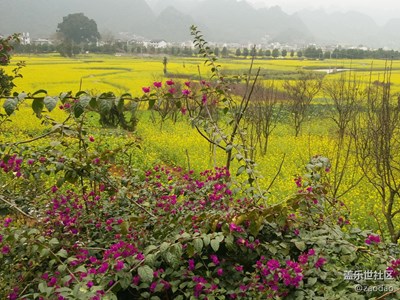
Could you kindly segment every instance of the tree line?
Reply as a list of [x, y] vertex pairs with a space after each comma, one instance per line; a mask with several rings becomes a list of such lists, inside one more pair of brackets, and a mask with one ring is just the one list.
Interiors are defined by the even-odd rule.
[[[89, 18], [82, 13], [74, 13], [64, 17], [62, 22], [58, 24], [56, 32], [56, 44], [22, 44], [16, 45], [14, 51], [18, 53], [42, 53], [59, 52], [61, 55], [69, 57], [82, 53], [93, 53], [114, 54], [120, 52], [135, 54], [165, 54], [175, 56], [192, 56], [198, 54], [198, 50], [183, 46], [177, 45], [160, 48], [142, 43], [136, 42], [131, 43], [124, 41], [117, 41], [113, 38], [108, 38], [107, 41], [102, 40], [95, 21]], [[352, 49], [347, 49], [337, 48], [332, 51], [312, 46], [299, 50], [291, 50], [274, 48], [270, 49], [243, 48], [231, 49], [225, 46], [221, 49], [218, 47], [214, 47], [213, 52], [216, 57], [244, 57], [275, 58], [282, 57], [316, 59], [341, 59], [345, 58], [350, 59], [400, 59], [400, 52], [393, 50], [385, 50], [381, 48], [376, 50]]]

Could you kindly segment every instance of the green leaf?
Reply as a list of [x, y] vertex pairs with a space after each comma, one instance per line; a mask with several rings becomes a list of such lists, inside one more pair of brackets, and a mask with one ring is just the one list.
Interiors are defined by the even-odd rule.
[[40, 256], [41, 258], [48, 257], [50, 253], [50, 252], [47, 248], [43, 248], [40, 252]]
[[295, 246], [301, 251], [302, 251], [306, 250], [306, 246], [305, 242], [301, 241], [297, 241], [293, 243], [295, 244]]
[[65, 178], [59, 178], [57, 181], [56, 185], [59, 189], [64, 183], [65, 181]]
[[56, 255], [61, 257], [63, 258], [67, 258], [68, 256], [68, 254], [66, 250], [64, 249], [59, 250], [56, 254]]
[[220, 242], [216, 239], [211, 240], [211, 243], [210, 243], [213, 250], [216, 252], [218, 251], [220, 244]]
[[85, 109], [89, 104], [92, 98], [88, 95], [85, 93], [83, 94], [81, 94], [79, 98], [79, 102], [74, 105], [74, 115], [77, 119], [78, 118], [84, 113]]
[[163, 256], [166, 262], [170, 265], [175, 269], [179, 266], [179, 260], [177, 256], [174, 253], [170, 252], [166, 252]]
[[77, 97], [77, 98], [81, 96], [82, 95], [87, 95], [87, 92], [83, 91], [78, 91], [80, 92], [77, 92], [75, 97]]
[[132, 99], [132, 95], [129, 93], [125, 93], [121, 95], [120, 98], [123, 99]]
[[38, 118], [41, 118], [41, 116], [44, 106], [43, 99], [34, 99], [32, 103], [32, 108]]
[[18, 93], [17, 99], [18, 97], [18, 101], [24, 100], [27, 96], [27, 94], [25, 93], [20, 93], [19, 95]]
[[42, 93], [47, 95], [47, 91], [43, 89], [41, 89], [37, 91], [32, 94], [32, 98], [33, 97], [37, 95]]
[[85, 94], [84, 94], [79, 97], [79, 101], [78, 103], [84, 108], [86, 108], [89, 104], [92, 98], [89, 95]]
[[46, 96], [43, 101], [46, 108], [50, 113], [54, 108], [55, 108], [57, 104], [57, 100], [59, 99], [51, 97], [50, 96]]
[[18, 99], [13, 98], [9, 98], [4, 102], [3, 107], [8, 116], [9, 116], [16, 110], [18, 102]]
[[71, 96], [71, 92], [65, 93], [67, 92], [64, 92], [60, 94], [60, 99], [62, 102], [63, 103], [64, 103], [66, 98]]
[[150, 266], [154, 266], [156, 259], [156, 255], [152, 254], [149, 254], [145, 256], [145, 263]]
[[59, 244], [59, 242], [57, 238], [52, 238], [49, 242], [50, 245], [54, 246]]
[[236, 176], [237, 176], [241, 175], [246, 169], [246, 166], [240, 166], [238, 169]]
[[226, 236], [225, 240], [225, 244], [228, 250], [234, 251], [235, 247], [234, 240], [234, 236], [231, 234], [230, 234]]
[[167, 242], [163, 242], [160, 246], [160, 252], [164, 252], [169, 248], [171, 244]]
[[233, 147], [233, 146], [234, 145], [230, 144], [226, 146], [225, 151], [228, 152], [232, 151]]
[[151, 99], [150, 101], [149, 99], [149, 110], [150, 110], [154, 107], [156, 100], [155, 99]]
[[73, 170], [68, 170], [65, 174], [65, 181], [69, 182], [73, 184], [77, 182], [78, 178], [78, 177], [77, 173]]
[[207, 246], [210, 244], [210, 237], [208, 235], [204, 235], [206, 236], [203, 236], [204, 245]]
[[145, 249], [144, 254], [146, 255], [151, 252], [157, 249], [158, 247], [154, 245], [150, 245]]
[[74, 114], [75, 118], [79, 118], [84, 112], [84, 108], [78, 103], [74, 106]]
[[177, 257], [181, 257], [182, 253], [182, 245], [180, 244], [175, 244], [170, 248], [170, 252], [174, 254]]
[[153, 269], [146, 265], [142, 266], [141, 265], [138, 269], [138, 274], [143, 282], [150, 283], [153, 281]]
[[307, 280], [307, 284], [305, 284], [309, 287], [312, 287], [317, 282], [318, 278], [314, 277], [309, 277]]
[[98, 104], [99, 112], [102, 114], [108, 114], [111, 110], [113, 106], [113, 103], [111, 99], [100, 99], [98, 100]]
[[89, 103], [89, 106], [93, 109], [97, 109], [98, 105], [97, 103], [97, 99], [96, 98], [92, 98]]
[[201, 253], [201, 252], [203, 248], [203, 240], [199, 238], [198, 238], [193, 241], [194, 247], [197, 253]]
[[81, 272], [84, 273], [88, 272], [87, 271], [87, 269], [83, 266], [79, 266], [76, 270], [75, 268], [75, 273]]
[[45, 293], [46, 289], [46, 287], [44, 283], [42, 282], [40, 283], [39, 283], [38, 287], [40, 292], [43, 293]]
[[115, 104], [119, 112], [123, 112], [124, 106], [124, 99], [120, 98], [116, 98], [115, 100]]

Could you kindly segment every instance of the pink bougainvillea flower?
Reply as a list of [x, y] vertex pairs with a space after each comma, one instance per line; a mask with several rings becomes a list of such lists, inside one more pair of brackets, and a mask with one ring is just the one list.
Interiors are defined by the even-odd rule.
[[10, 247], [7, 245], [6, 245], [2, 247], [2, 252], [1, 250], [2, 254], [6, 255], [7, 254], [10, 252]]
[[169, 80], [167, 80], [166, 83], [168, 86], [174, 85], [174, 81], [171, 79]]
[[380, 236], [379, 235], [375, 235], [371, 234], [372, 235], [369, 235], [365, 241], [365, 243], [369, 245], [373, 244], [377, 244], [381, 242]]
[[315, 268], [319, 269], [320, 268], [328, 261], [325, 259], [326, 258], [320, 257], [315, 264]]
[[236, 267], [235, 265], [235, 270], [238, 272], [243, 272], [243, 268], [244, 270], [243, 266], [239, 265], [237, 265]]
[[167, 91], [171, 94], [173, 94], [177, 91], [176, 90], [175, 88], [171, 88]]
[[89, 140], [90, 142], [94, 142], [95, 140], [93, 136], [89, 136]]
[[118, 271], [122, 270], [124, 268], [124, 264], [123, 261], [117, 261], [116, 265], [115, 266], [115, 270]]
[[150, 91], [150, 87], [142, 87], [142, 91], [145, 93], [149, 93]]
[[163, 87], [162, 86], [162, 82], [155, 82], [153, 83], [154, 87], [159, 88]]
[[210, 256], [210, 258], [215, 265], [219, 265], [220, 263], [217, 255], [213, 254]]
[[195, 261], [193, 259], [189, 259], [188, 262], [188, 266], [189, 264], [188, 270], [193, 271], [195, 268]]
[[187, 87], [190, 87], [191, 83], [191, 82], [188, 81], [184, 83]]
[[268, 268], [272, 271], [276, 270], [276, 269], [280, 268], [280, 262], [274, 259], [272, 259], [268, 261], [267, 264]]
[[182, 94], [186, 96], [188, 96], [191, 92], [189, 90], [185, 89], [186, 90], [182, 90]]
[[202, 96], [202, 103], [203, 105], [207, 103], [207, 96], [208, 95], [204, 94]]
[[9, 225], [12, 221], [12, 219], [8, 217], [4, 219], [4, 227], [8, 227]]

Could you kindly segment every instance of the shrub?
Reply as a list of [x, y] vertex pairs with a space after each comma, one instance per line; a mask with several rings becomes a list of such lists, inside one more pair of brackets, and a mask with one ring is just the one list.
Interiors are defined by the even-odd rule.
[[[294, 298], [299, 299], [361, 299], [373, 297], [378, 293], [356, 293], [353, 289], [354, 282], [344, 279], [345, 270], [371, 270], [384, 272], [390, 262], [386, 245], [382, 244], [376, 235], [352, 227], [348, 219], [348, 213], [342, 204], [329, 198], [323, 174], [329, 169], [329, 160], [315, 156], [307, 167], [308, 174], [295, 180], [297, 191], [292, 198], [278, 205], [265, 207], [254, 203], [252, 199], [239, 196], [234, 190], [229, 172], [224, 168], [205, 171], [197, 178], [179, 168], [155, 167], [147, 172], [144, 180], [113, 175], [110, 181], [104, 180], [94, 189], [83, 191], [73, 184], [67, 183], [59, 190], [55, 185], [48, 195], [47, 201], [34, 206], [37, 217], [33, 220], [13, 216], [3, 219], [0, 231], [0, 261], [2, 265], [0, 289], [2, 298], [17, 299], [224, 299]], [[19, 165], [29, 164], [26, 158], [12, 158], [2, 162], [2, 172], [7, 172]], [[385, 281], [387, 288], [397, 286], [397, 281]], [[104, 170], [103, 179], [112, 175]], [[396, 271], [397, 264], [393, 262], [391, 268]]]

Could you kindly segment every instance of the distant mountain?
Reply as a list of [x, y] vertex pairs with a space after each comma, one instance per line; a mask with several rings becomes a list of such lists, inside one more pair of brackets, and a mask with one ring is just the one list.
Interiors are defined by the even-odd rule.
[[378, 37], [379, 27], [372, 18], [364, 14], [354, 11], [343, 13], [339, 12], [331, 13], [327, 13], [322, 10], [304, 10], [294, 14], [301, 19], [318, 42], [323, 43], [336, 43], [356, 45], [361, 44], [375, 46], [382, 43], [381, 39]]
[[186, 14], [192, 10], [201, 0], [147, 0], [147, 2], [157, 16], [167, 8], [169, 7], [173, 7], [179, 11]]
[[116, 1], [108, 0], [46, 0], [0, 0], [0, 11], [5, 12], [0, 19], [0, 33], [26, 32], [28, 31], [34, 36], [46, 36], [50, 35], [56, 31], [58, 23], [62, 22], [62, 17], [72, 13], [82, 12], [88, 17], [95, 20], [100, 31], [107, 29], [114, 32], [125, 31], [130, 31], [139, 34], [146, 34], [150, 32], [151, 25], [155, 23], [156, 19], [155, 15], [145, 0], [120, 0]]
[[245, 1], [229, 0], [82, 0], [0, 0], [0, 11], [5, 12], [0, 19], [0, 34], [10, 34], [16, 32], [30, 32], [32, 37], [46, 37], [56, 32], [57, 24], [61, 22], [63, 17], [71, 13], [83, 12], [87, 16], [95, 20], [100, 32], [106, 31], [115, 33], [124, 32], [152, 39], [164, 39], [168, 41], [185, 41], [190, 39], [189, 27], [193, 24], [198, 25], [208, 41], [225, 42], [256, 43], [263, 41], [287, 43], [303, 45], [313, 42], [319, 44], [340, 44], [357, 45], [362, 44], [367, 46], [400, 48], [400, 19], [393, 19], [384, 26], [379, 26], [368, 16], [359, 12], [335, 13], [327, 13], [322, 10], [303, 10], [291, 15], [286, 13], [279, 6], [256, 8]]
[[285, 31], [294, 30], [301, 32], [306, 36], [311, 35], [305, 25], [299, 18], [291, 16], [285, 13], [278, 7], [256, 9], [245, 1], [239, 2], [235, 0], [206, 0], [199, 3], [195, 9], [190, 13], [196, 21], [206, 24], [209, 30], [207, 33], [210, 39], [231, 42], [255, 42], [265, 38], [273, 40]]
[[192, 17], [183, 13], [179, 11], [173, 7], [167, 7], [160, 13], [156, 20], [156, 24], [159, 29], [159, 32], [153, 34], [156, 38], [163, 39], [174, 42], [179, 41], [186, 41], [191, 39], [189, 27], [195, 23]]
[[381, 28], [380, 29], [378, 36], [385, 41], [385, 46], [389, 47], [390, 48], [399, 48], [400, 40], [400, 18], [395, 18], [397, 19], [392, 19], [388, 21], [388, 23]]

